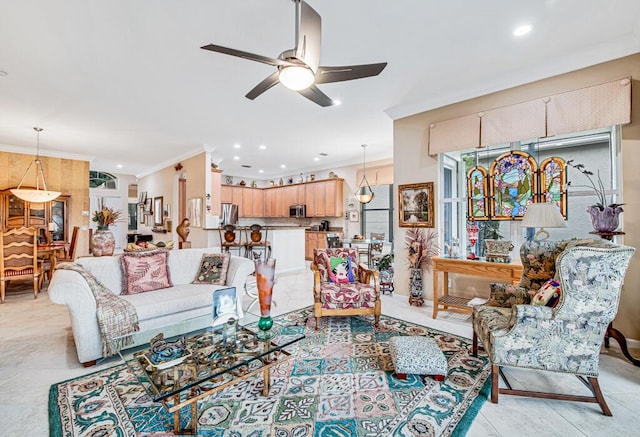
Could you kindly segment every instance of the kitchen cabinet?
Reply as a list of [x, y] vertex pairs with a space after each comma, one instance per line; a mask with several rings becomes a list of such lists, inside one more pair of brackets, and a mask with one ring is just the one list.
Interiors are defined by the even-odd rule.
[[238, 205], [238, 218], [265, 217], [264, 206], [264, 194], [262, 189], [256, 188], [239, 186], [223, 185], [221, 188], [221, 203], [229, 203]]
[[[335, 232], [309, 231], [305, 231], [305, 260], [313, 260], [314, 249], [326, 249], [326, 237], [328, 233], [335, 234]], [[343, 238], [343, 233], [338, 233], [339, 237]]]
[[307, 207], [307, 217], [341, 217], [343, 214], [343, 179], [330, 179], [328, 180], [313, 182], [306, 184], [305, 199]]

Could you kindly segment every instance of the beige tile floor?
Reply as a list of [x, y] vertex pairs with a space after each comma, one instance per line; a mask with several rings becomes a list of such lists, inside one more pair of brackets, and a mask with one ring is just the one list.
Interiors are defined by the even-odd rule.
[[[5, 305], [0, 305], [0, 436], [48, 436], [48, 393], [51, 384], [114, 365], [116, 361], [108, 359], [91, 369], [85, 369], [78, 363], [66, 307], [51, 303], [45, 291], [35, 301], [28, 287], [16, 291], [9, 291]], [[602, 352], [600, 383], [614, 417], [604, 417], [596, 405], [580, 403], [502, 396], [499, 404], [485, 403], [469, 431], [468, 436], [563, 436], [640, 436], [640, 367], [635, 367], [621, 357], [617, 345], [614, 341], [612, 348]], [[410, 307], [404, 295], [383, 296], [383, 313], [388, 315], [467, 337], [472, 333], [469, 316], [440, 314], [437, 320], [431, 319], [431, 307]], [[274, 310], [277, 314], [312, 304], [311, 286], [312, 277], [309, 271], [279, 276], [274, 292], [276, 303]], [[547, 390], [571, 389], [586, 394], [587, 390], [574, 376], [552, 375], [541, 372], [517, 370], [509, 372], [513, 384], [519, 384], [528, 389]], [[640, 355], [640, 351], [634, 350], [634, 355]]]

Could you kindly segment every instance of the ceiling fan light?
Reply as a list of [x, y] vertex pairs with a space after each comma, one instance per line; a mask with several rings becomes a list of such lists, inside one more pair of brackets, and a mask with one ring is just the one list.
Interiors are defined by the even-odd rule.
[[305, 89], [314, 83], [314, 74], [310, 69], [304, 66], [287, 66], [281, 68], [279, 72], [279, 81], [287, 88], [297, 91]]

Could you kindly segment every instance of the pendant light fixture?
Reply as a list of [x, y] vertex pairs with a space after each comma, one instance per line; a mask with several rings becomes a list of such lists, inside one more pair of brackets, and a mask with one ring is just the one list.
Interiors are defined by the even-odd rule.
[[[44, 129], [37, 127], [32, 128], [37, 132], [37, 146], [36, 157], [29, 165], [16, 189], [10, 189], [11, 193], [23, 200], [34, 203], [42, 203], [50, 201], [60, 196], [61, 192], [49, 191], [47, 188], [45, 176], [41, 161], [39, 157], [39, 140], [40, 132]], [[21, 188], [24, 181], [34, 163], [36, 166], [36, 181], [35, 188]], [[40, 178], [42, 181], [42, 190], [40, 186]]]
[[355, 198], [362, 204], [366, 204], [372, 201], [375, 195], [370, 186], [366, 177], [366, 149], [367, 145], [363, 144], [361, 147], [363, 148], [363, 176], [358, 188], [355, 194]]

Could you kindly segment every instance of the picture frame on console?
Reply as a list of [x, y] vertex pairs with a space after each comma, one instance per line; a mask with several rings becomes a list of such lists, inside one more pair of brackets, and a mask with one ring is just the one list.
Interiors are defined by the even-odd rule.
[[426, 182], [424, 183], [406, 184], [398, 186], [399, 202], [399, 227], [423, 227], [434, 228], [434, 193], [433, 182]]

